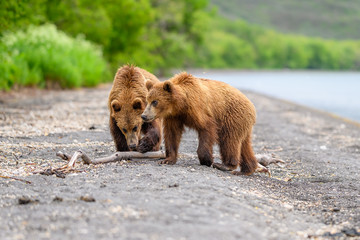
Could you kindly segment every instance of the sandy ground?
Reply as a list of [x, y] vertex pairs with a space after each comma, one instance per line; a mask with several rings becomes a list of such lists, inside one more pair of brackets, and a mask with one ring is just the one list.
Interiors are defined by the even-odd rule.
[[183, 136], [180, 151], [181, 155], [176, 166], [158, 165], [157, 160], [142, 160], [136, 159], [94, 166], [78, 163], [75, 168], [80, 170], [63, 178], [32, 173], [45, 168], [62, 166], [66, 163], [54, 156], [59, 150], [71, 153], [79, 149], [85, 150], [92, 157], [108, 156], [115, 151], [107, 125], [108, 117], [107, 96], [111, 86], [106, 85], [95, 89], [85, 89], [70, 91], [51, 91], [29, 90], [18, 93], [0, 93], [0, 175], [15, 177], [31, 182], [27, 183], [19, 180], [0, 178], [0, 239], [310, 239], [360, 239], [360, 170], [358, 165], [360, 157], [360, 126], [324, 113], [283, 101], [245, 91], [257, 108], [258, 117], [254, 132], [253, 144], [256, 153], [272, 153], [287, 162], [281, 166], [271, 165], [272, 178], [261, 173], [250, 176], [238, 176], [200, 165], [196, 156], [197, 134], [189, 130]]

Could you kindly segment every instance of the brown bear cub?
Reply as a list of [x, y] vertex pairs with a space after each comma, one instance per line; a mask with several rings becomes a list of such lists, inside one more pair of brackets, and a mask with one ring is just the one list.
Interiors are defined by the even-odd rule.
[[[240, 166], [240, 172], [234, 171], [231, 173], [250, 175], [257, 169], [257, 161], [253, 152], [251, 140], [252, 128], [255, 123], [256, 115], [255, 107], [246, 96], [236, 89], [227, 84], [217, 81], [198, 78], [186, 73], [181, 73], [164, 82], [154, 84], [150, 82], [146, 83], [149, 90], [147, 97], [148, 104], [142, 116], [145, 121], [152, 121], [159, 118], [163, 118], [166, 155], [166, 159], [160, 163], [171, 164], [175, 164], [177, 160], [178, 150], [182, 134], [185, 126], [195, 129], [198, 133], [199, 143], [197, 153], [201, 165], [212, 166], [221, 170], [231, 171], [236, 169]], [[219, 143], [222, 164], [216, 163], [213, 164], [213, 144]]]
[[[161, 128], [161, 120], [159, 119], [148, 122], [142, 122], [141, 115], [146, 106], [146, 96], [148, 92], [146, 85], [146, 81], [150, 84], [159, 83], [160, 81], [152, 74], [140, 68], [128, 65], [123, 65], [117, 72], [114, 79], [112, 88], [109, 95], [108, 105], [110, 112], [109, 126], [117, 151], [123, 151], [136, 150], [143, 153], [149, 151], [158, 151], [160, 147], [162, 135]], [[144, 136], [140, 139], [142, 133]]]

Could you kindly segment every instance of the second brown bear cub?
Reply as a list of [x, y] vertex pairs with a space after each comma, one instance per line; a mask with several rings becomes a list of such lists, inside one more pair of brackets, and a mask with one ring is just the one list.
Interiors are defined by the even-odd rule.
[[[152, 121], [158, 118], [163, 118], [166, 155], [166, 159], [161, 163], [170, 164], [175, 164], [177, 160], [178, 150], [182, 134], [185, 126], [195, 129], [198, 133], [199, 143], [197, 153], [201, 165], [212, 166], [222, 170], [235, 170], [240, 166], [240, 172], [233, 171], [234, 174], [243, 174], [250, 175], [257, 169], [257, 161], [253, 152], [251, 140], [252, 128], [255, 123], [256, 115], [255, 107], [246, 96], [236, 89], [227, 84], [217, 81], [198, 78], [186, 73], [181, 73], [164, 82], [154, 84], [149, 82], [146, 84], [149, 91], [147, 98], [148, 105], [141, 117], [146, 121]], [[222, 164], [216, 163], [213, 164], [213, 144], [219, 143]]]
[[[146, 81], [152, 84], [160, 82], [154, 75], [140, 68], [128, 65], [125, 65], [118, 70], [114, 79], [112, 88], [109, 95], [108, 105], [110, 112], [110, 116], [109, 123], [110, 131], [114, 140], [117, 151], [123, 151], [136, 150], [140, 152], [155, 151], [159, 150], [161, 142], [162, 133], [161, 128], [161, 120], [159, 119], [149, 122], [144, 123], [140, 117], [146, 106], [146, 96], [148, 92], [146, 85]], [[140, 139], [142, 133], [144, 136]]]

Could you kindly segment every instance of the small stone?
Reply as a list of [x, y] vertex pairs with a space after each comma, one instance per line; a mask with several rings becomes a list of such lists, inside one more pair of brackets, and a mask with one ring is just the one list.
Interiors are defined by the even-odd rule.
[[169, 188], [179, 187], [179, 184], [177, 183], [172, 184], [168, 185]]
[[96, 201], [95, 198], [91, 197], [92, 196], [84, 195], [86, 196], [82, 196], [81, 195], [80, 200], [87, 202], [95, 202]]
[[29, 204], [31, 201], [31, 199], [27, 197], [23, 197], [25, 196], [22, 197], [18, 199], [18, 203], [22, 205], [25, 204]]
[[53, 202], [62, 202], [63, 200], [63, 198], [56, 196], [53, 200]]
[[343, 233], [339, 232], [333, 233], [327, 232], [322, 235], [324, 237], [329, 237], [333, 238], [338, 237], [342, 237], [345, 235]]
[[336, 207], [335, 207], [330, 210], [333, 212], [339, 212], [340, 210], [340, 208]]
[[30, 197], [22, 196], [24, 197], [20, 197], [18, 200], [18, 202], [21, 206], [22, 205], [33, 203], [37, 203], [40, 201], [36, 199], [35, 200], [28, 198]]
[[345, 234], [345, 235], [349, 237], [353, 237], [360, 236], [360, 232], [359, 232], [354, 228], [345, 228], [340, 231]]

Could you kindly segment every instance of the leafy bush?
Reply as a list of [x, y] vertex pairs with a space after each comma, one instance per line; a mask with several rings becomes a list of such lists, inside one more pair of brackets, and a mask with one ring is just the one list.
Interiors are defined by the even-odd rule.
[[25, 31], [18, 31], [14, 33], [6, 33], [1, 37], [0, 54], [1, 62], [3, 63], [0, 67], [0, 89], [10, 89], [13, 85], [26, 86], [34, 86], [45, 87], [50, 84], [58, 83], [62, 88], [70, 88], [84, 86], [95, 86], [108, 77], [107, 63], [104, 59], [100, 48], [80, 37], [76, 38], [72, 38], [60, 31], [53, 25], [48, 24], [41, 26], [31, 26]]

